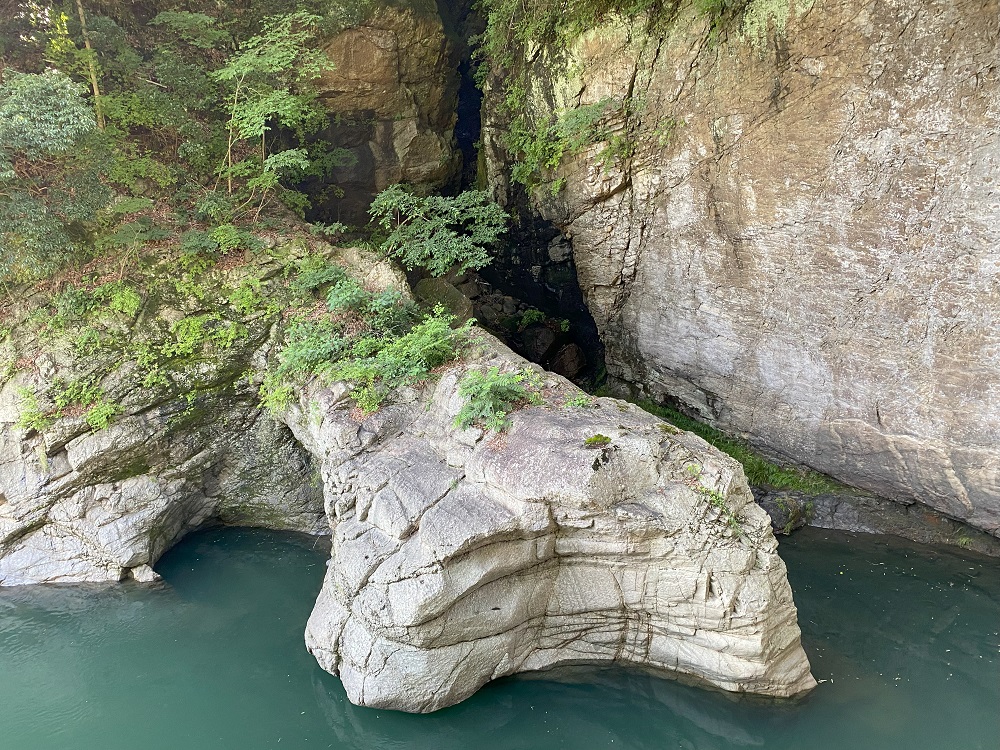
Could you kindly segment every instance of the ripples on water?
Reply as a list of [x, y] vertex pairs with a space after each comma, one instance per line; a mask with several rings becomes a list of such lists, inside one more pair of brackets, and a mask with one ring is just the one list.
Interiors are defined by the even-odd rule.
[[1000, 741], [1000, 562], [878, 538], [805, 530], [781, 545], [799, 608], [805, 646], [821, 686], [809, 696], [797, 702], [737, 698], [623, 670], [575, 669], [499, 681], [459, 706], [425, 717], [350, 706], [337, 679], [321, 671], [302, 646], [302, 630], [323, 575], [327, 552], [311, 538], [273, 532], [228, 529], [197, 533], [169, 553], [157, 567], [168, 583], [151, 589], [133, 585], [0, 589], [0, 750], [231, 750], [333, 748], [376, 750], [523, 750], [561, 747], [717, 750], [757, 747], [820, 750], [998, 750]]

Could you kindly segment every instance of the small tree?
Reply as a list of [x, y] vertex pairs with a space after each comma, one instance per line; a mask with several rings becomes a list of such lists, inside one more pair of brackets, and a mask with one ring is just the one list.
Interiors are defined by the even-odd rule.
[[41, 74], [23, 74], [8, 70], [0, 91], [0, 281], [19, 281], [39, 277], [56, 269], [83, 248], [83, 228], [109, 200], [110, 193], [100, 180], [96, 162], [100, 158], [79, 145], [96, 130], [94, 112], [83, 99], [84, 90], [63, 73], [51, 70]]
[[381, 192], [370, 205], [369, 212], [380, 228], [390, 233], [380, 247], [383, 253], [399, 258], [407, 270], [422, 266], [435, 276], [441, 276], [457, 264], [462, 270], [482, 268], [490, 263], [491, 257], [487, 248], [496, 242], [505, 231], [509, 217], [484, 191], [466, 191], [455, 197], [432, 196], [419, 198], [400, 185], [394, 185]]
[[[234, 192], [234, 177], [247, 178], [250, 192], [246, 205], [259, 198], [262, 206], [267, 193], [275, 188], [284, 174], [303, 171], [309, 163], [305, 149], [288, 149], [269, 154], [267, 134], [275, 124], [295, 130], [301, 135], [320, 124], [324, 116], [316, 101], [316, 96], [310, 85], [330, 64], [324, 52], [318, 48], [314, 40], [321, 17], [302, 11], [266, 19], [261, 33], [247, 40], [225, 66], [212, 74], [216, 80], [230, 84], [227, 152], [221, 173], [226, 179], [229, 194]], [[259, 143], [259, 158], [241, 152], [241, 146]]]

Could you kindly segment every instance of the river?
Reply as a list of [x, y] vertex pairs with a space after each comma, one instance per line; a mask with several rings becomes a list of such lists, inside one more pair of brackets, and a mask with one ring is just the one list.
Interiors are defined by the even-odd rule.
[[805, 648], [821, 685], [805, 699], [790, 701], [740, 698], [622, 669], [577, 668], [499, 680], [458, 706], [424, 717], [349, 705], [338, 680], [319, 669], [302, 644], [303, 627], [322, 579], [327, 553], [323, 542], [299, 535], [244, 529], [218, 529], [194, 534], [170, 551], [156, 566], [166, 585], [58, 586], [0, 589], [0, 750], [305, 750], [312, 748], [383, 750], [518, 750], [574, 748], [725, 750], [752, 747], [804, 750], [998, 750], [1000, 742], [1000, 561], [878, 537], [806, 529], [780, 543], [800, 614]]

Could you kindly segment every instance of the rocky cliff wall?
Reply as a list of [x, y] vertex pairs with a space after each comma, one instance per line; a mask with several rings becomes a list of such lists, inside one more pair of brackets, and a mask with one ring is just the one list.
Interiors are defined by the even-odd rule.
[[[785, 31], [753, 44], [734, 27], [716, 34], [686, 6], [674, 22], [651, 32], [638, 23], [609, 23], [577, 39], [563, 59], [542, 50], [531, 66], [528, 113], [536, 123], [548, 120], [553, 112], [601, 101], [629, 102], [605, 118], [614, 137], [569, 155], [534, 193], [537, 209], [571, 238], [582, 289], [604, 338], [609, 374], [654, 397], [671, 398], [724, 429], [747, 435], [756, 445], [887, 497], [917, 500], [995, 534], [1000, 533], [1000, 50], [997, 0], [932, 0], [862, 3], [855, 0], [818, 0], [790, 16]], [[491, 184], [506, 193], [511, 160], [500, 140], [507, 123], [498, 113], [496, 89], [487, 95], [485, 137]], [[558, 177], [566, 180], [563, 190], [549, 189]]]
[[[400, 389], [372, 415], [358, 409], [346, 383], [299, 379], [273, 417], [259, 407], [256, 390], [291, 318], [322, 314], [322, 306], [282, 308], [299, 276], [287, 278], [310, 255], [300, 240], [259, 255], [240, 255], [197, 273], [165, 278], [153, 267], [130, 303], [119, 285], [117, 301], [97, 307], [106, 285], [65, 290], [55, 298], [40, 294], [16, 310], [0, 341], [0, 585], [156, 579], [151, 565], [186, 532], [217, 522], [333, 533], [332, 558], [305, 637], [322, 667], [340, 675], [352, 702], [409, 711], [429, 711], [460, 701], [493, 678], [573, 661], [632, 663], [731, 690], [787, 697], [813, 688], [786, 573], [766, 514], [753, 500], [740, 464], [699, 439], [621, 401], [590, 399], [568, 381], [533, 366], [537, 404], [514, 414], [509, 432], [497, 434], [453, 424], [463, 402], [458, 383], [469, 370], [497, 367], [509, 373], [533, 367], [484, 332], [469, 334], [458, 361], [439, 367], [429, 381]], [[374, 291], [406, 285], [401, 273], [362, 250], [316, 248]], [[82, 312], [71, 320], [67, 309], [74, 299]]]
[[343, 166], [335, 169], [329, 180], [338, 189], [330, 193], [328, 184], [311, 186], [314, 195], [325, 191], [325, 204], [319, 203], [328, 220], [365, 224], [368, 204], [375, 194], [392, 184], [406, 183], [425, 191], [440, 189], [457, 180], [462, 158], [454, 139], [459, 80], [457, 55], [446, 35], [443, 23], [434, 3], [423, 0], [408, 0], [377, 7], [366, 20], [328, 39], [324, 48], [333, 65], [317, 82], [320, 99], [330, 114], [330, 123], [322, 137], [349, 152]]

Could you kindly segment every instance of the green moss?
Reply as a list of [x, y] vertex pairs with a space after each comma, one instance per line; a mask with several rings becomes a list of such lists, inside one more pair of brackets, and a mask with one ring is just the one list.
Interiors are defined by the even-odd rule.
[[753, 449], [744, 441], [727, 435], [721, 431], [687, 416], [672, 408], [658, 405], [650, 401], [640, 400], [635, 403], [644, 410], [669, 422], [680, 429], [694, 433], [741, 463], [750, 485], [793, 490], [813, 495], [842, 491], [845, 487], [830, 478], [813, 470], [783, 467], [765, 458]]

